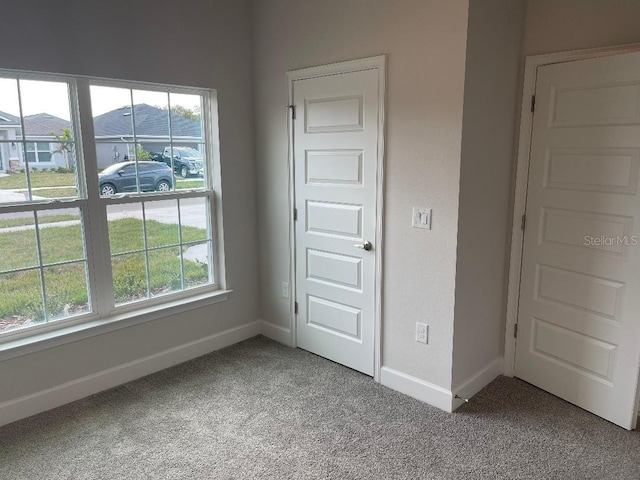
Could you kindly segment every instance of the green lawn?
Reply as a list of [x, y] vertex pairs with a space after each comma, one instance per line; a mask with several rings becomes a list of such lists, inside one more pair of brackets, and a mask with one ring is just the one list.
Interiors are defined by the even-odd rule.
[[[31, 187], [37, 187], [72, 186], [76, 184], [74, 173], [40, 172], [30, 172]], [[26, 187], [26, 173], [13, 173], [7, 176], [0, 177], [0, 189], [17, 189]]]
[[203, 188], [204, 186], [204, 182], [203, 178], [198, 180], [177, 180], [176, 185], [176, 189], [180, 190], [181, 189]]
[[62, 188], [53, 188], [49, 189], [35, 190], [32, 192], [33, 196], [37, 196], [49, 198], [58, 198], [77, 197], [78, 193], [76, 187], [66, 187]]
[[[21, 226], [32, 225], [34, 224], [33, 216], [32, 213], [29, 217], [24, 217], [10, 218], [0, 219], [0, 228], [4, 228]], [[39, 217], [39, 224], [61, 222], [63, 221], [78, 220], [79, 216], [75, 215], [44, 215]]]
[[[44, 263], [80, 260], [76, 263], [62, 266], [45, 267], [45, 284], [47, 295], [47, 306], [50, 316], [64, 315], [65, 310], [74, 312], [86, 308], [87, 300], [83, 247], [80, 234], [80, 225], [44, 228], [39, 231]], [[43, 320], [43, 312], [40, 280], [38, 269], [19, 273], [0, 274], [0, 320], [15, 316], [28, 317], [35, 321]], [[116, 304], [147, 297], [147, 283], [144, 253], [139, 252], [113, 258], [112, 263]], [[152, 296], [181, 288], [179, 248], [175, 245], [149, 252], [149, 271]], [[0, 251], [11, 251], [12, 255], [0, 259], [0, 271], [29, 267], [38, 264], [34, 231], [6, 232], [0, 235]], [[127, 218], [110, 222], [109, 234], [112, 252], [129, 252], [143, 247], [142, 220]], [[151, 221], [147, 221], [147, 240], [149, 246], [159, 246], [175, 244], [178, 238], [178, 226]], [[208, 268], [205, 264], [184, 260], [185, 286], [193, 286], [208, 282]], [[193, 241], [206, 240], [206, 230], [190, 227], [183, 227], [183, 241]]]

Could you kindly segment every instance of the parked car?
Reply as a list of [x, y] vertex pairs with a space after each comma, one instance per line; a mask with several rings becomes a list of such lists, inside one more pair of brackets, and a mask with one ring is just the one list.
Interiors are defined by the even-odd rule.
[[[190, 175], [196, 175], [203, 176], [204, 172], [204, 161], [200, 152], [192, 147], [177, 147], [173, 146], [173, 161], [174, 171], [184, 178]], [[172, 147], [165, 147], [163, 153], [151, 153], [152, 160], [160, 161], [170, 166], [172, 165], [171, 154]]]
[[[136, 163], [132, 161], [126, 161], [109, 166], [99, 174], [99, 183], [100, 193], [103, 197], [118, 193], [131, 192], [138, 192], [136, 178]], [[173, 185], [172, 174], [171, 168], [164, 164], [152, 161], [138, 161], [138, 174], [140, 191], [159, 191], [163, 192], [170, 191]]]

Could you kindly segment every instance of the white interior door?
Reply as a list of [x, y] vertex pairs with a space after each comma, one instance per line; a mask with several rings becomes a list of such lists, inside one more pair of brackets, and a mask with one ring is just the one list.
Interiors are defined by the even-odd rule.
[[297, 326], [297, 346], [369, 375], [374, 374], [374, 333], [376, 244], [376, 215], [379, 109], [379, 73], [377, 69], [359, 71], [297, 80], [293, 81], [293, 97], [297, 118], [293, 121], [294, 143], [295, 200], [297, 215], [295, 225]]
[[633, 428], [640, 353], [640, 226], [639, 168], [640, 164], [640, 53], [628, 54], [542, 66], [538, 69], [526, 214], [515, 370], [517, 376], [625, 428]]

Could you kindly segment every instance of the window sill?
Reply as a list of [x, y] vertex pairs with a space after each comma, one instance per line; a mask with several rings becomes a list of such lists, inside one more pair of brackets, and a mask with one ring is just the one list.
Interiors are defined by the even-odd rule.
[[185, 299], [181, 299], [112, 316], [108, 318], [90, 321], [59, 329], [0, 343], [0, 362], [6, 360], [59, 346], [95, 336], [119, 330], [180, 313], [202, 307], [226, 301], [233, 290], [216, 290]]

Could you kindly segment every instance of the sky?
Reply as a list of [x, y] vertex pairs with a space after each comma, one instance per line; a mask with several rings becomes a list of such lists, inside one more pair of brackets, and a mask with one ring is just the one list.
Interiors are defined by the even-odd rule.
[[[66, 83], [28, 80], [20, 80], [20, 93], [24, 116], [40, 113], [47, 113], [66, 120], [70, 120], [70, 111]], [[129, 89], [92, 86], [91, 91], [93, 116], [95, 116], [131, 104], [131, 94]], [[19, 117], [18, 85], [15, 79], [0, 78], [0, 111]], [[133, 104], [146, 103], [150, 105], [166, 108], [168, 103], [167, 93], [133, 90]], [[171, 94], [170, 97], [172, 106], [180, 105], [192, 109], [200, 106], [200, 97], [195, 95]]]

